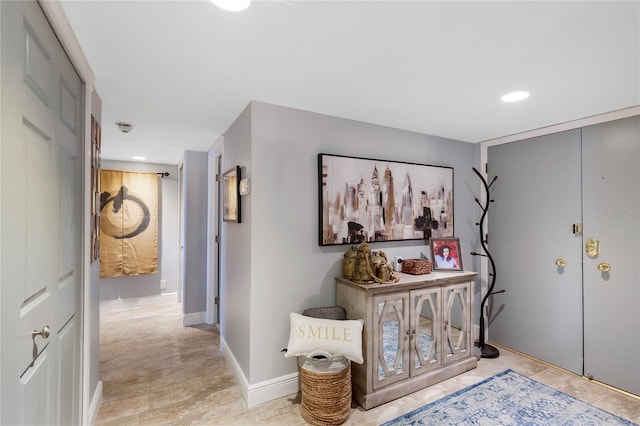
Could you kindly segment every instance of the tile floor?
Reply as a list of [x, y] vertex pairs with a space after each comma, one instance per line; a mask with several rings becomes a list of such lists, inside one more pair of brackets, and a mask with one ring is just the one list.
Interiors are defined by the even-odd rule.
[[[96, 425], [306, 425], [300, 414], [300, 394], [294, 394], [247, 409], [233, 373], [219, 349], [219, 335], [216, 327], [208, 325], [181, 327], [180, 305], [175, 303], [175, 297], [163, 297], [149, 300], [117, 301], [104, 302], [101, 306], [100, 375], [103, 385], [103, 401], [97, 417]], [[481, 359], [475, 369], [400, 399], [366, 411], [354, 404], [346, 425], [377, 425], [509, 368], [634, 422], [640, 424], [640, 399], [624, 394], [564, 371], [501, 348], [501, 356], [496, 359]]]

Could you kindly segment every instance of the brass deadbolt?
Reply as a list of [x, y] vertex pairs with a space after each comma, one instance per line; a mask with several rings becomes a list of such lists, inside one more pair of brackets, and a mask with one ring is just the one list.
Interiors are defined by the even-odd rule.
[[590, 258], [594, 258], [598, 256], [599, 254], [599, 240], [597, 239], [587, 239], [585, 242], [585, 252]]

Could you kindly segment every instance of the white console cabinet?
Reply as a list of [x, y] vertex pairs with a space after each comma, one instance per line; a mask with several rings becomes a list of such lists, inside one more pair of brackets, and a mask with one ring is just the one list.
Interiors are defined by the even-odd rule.
[[473, 285], [477, 274], [473, 272], [453, 272], [435, 271], [425, 275], [413, 275], [398, 273], [401, 281], [390, 284], [357, 284], [345, 278], [336, 278], [336, 293], [337, 305], [345, 307], [349, 319], [364, 319], [363, 342], [363, 352], [364, 364], [352, 364], [353, 397], [365, 410], [398, 398], [477, 367], [477, 360], [471, 353], [472, 344]]

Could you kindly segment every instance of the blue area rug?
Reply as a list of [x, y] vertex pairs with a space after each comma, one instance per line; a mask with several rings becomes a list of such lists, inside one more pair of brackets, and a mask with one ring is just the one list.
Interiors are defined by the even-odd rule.
[[510, 370], [498, 374], [385, 423], [383, 426], [418, 425], [485, 425], [489, 426], [538, 425], [542, 426], [557, 425], [570, 425], [577, 426], [594, 425], [611, 426], [615, 425], [638, 426], [634, 423], [600, 409], [555, 389]]

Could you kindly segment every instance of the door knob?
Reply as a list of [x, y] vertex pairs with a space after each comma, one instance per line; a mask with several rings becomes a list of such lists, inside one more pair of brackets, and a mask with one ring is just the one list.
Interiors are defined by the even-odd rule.
[[50, 334], [50, 329], [48, 325], [45, 325], [40, 331], [36, 330], [34, 330], [31, 332], [32, 336], [32, 338], [34, 338], [39, 335], [42, 336], [43, 339], [48, 339], [48, 338]]
[[555, 265], [561, 268], [563, 268], [567, 265], [567, 261], [565, 259], [559, 258], [555, 261]]
[[612, 269], [611, 268], [610, 264], [606, 263], [600, 263], [598, 266], [598, 270], [602, 272], [608, 272]]

